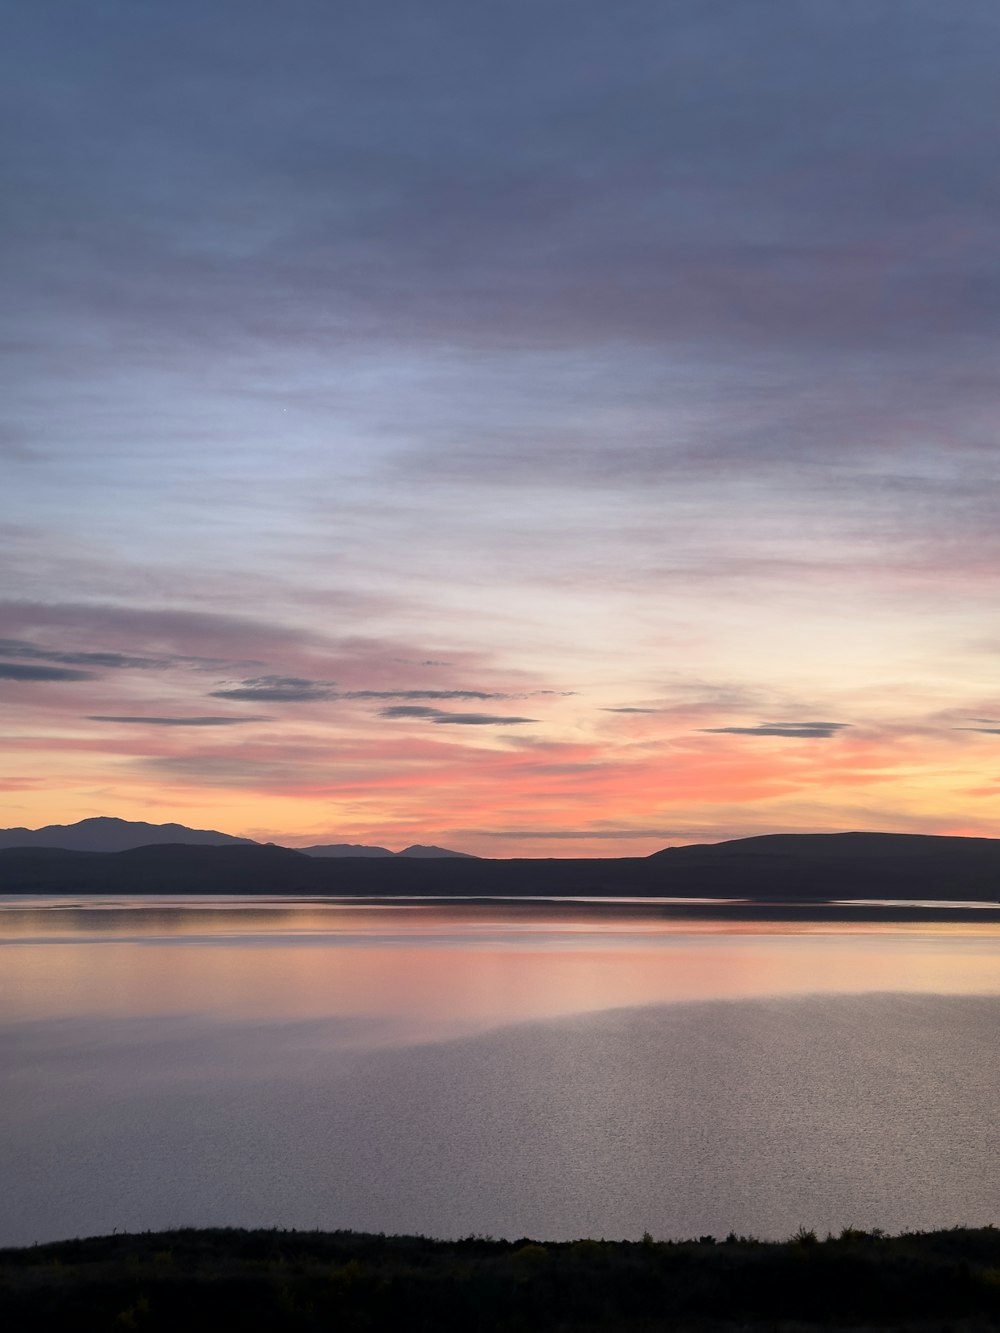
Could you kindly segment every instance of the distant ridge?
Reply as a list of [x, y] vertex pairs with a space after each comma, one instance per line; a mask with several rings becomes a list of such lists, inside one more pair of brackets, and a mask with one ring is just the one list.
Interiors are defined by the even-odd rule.
[[403, 849], [396, 855], [403, 857], [431, 859], [456, 858], [471, 860], [477, 860], [481, 859], [470, 854], [446, 849], [433, 845], [426, 845], [414, 844]]
[[366, 897], [415, 895], [436, 897], [621, 896], [729, 900], [728, 912], [746, 900], [780, 909], [782, 903], [835, 905], [844, 900], [907, 902], [974, 902], [1000, 910], [1000, 840], [926, 835], [852, 833], [813, 835], [775, 835], [710, 845], [671, 848], [647, 857], [494, 859], [441, 854], [443, 848], [407, 855], [320, 857], [271, 844], [147, 845], [111, 853], [26, 846], [0, 849], [0, 893], [291, 893]]
[[306, 855], [315, 858], [382, 858], [391, 857], [396, 854], [381, 846], [345, 843], [321, 844], [295, 849]]
[[250, 839], [233, 836], [213, 830], [191, 829], [177, 823], [155, 824], [112, 817], [92, 817], [67, 825], [49, 825], [38, 829], [16, 828], [0, 830], [0, 848], [56, 848], [65, 850], [113, 853], [150, 845], [179, 844], [202, 846], [235, 845], [257, 845]]
[[978, 847], [983, 850], [1000, 848], [1000, 840], [993, 838], [944, 835], [849, 831], [836, 833], [759, 835], [715, 843], [694, 844], [667, 848], [651, 854], [649, 859], [704, 859], [712, 857], [798, 857], [819, 855], [828, 860], [852, 859], [857, 857], [894, 859], [903, 854], [915, 856], [948, 857], [957, 850]]
[[[254, 840], [213, 830], [193, 829], [177, 823], [156, 824], [110, 817], [91, 817], [66, 825], [49, 825], [38, 829], [14, 828], [0, 830], [0, 849], [54, 849], [85, 852], [113, 853], [151, 846], [176, 845], [199, 846], [264, 846]], [[396, 852], [380, 846], [336, 842], [295, 849], [298, 853], [315, 858], [389, 858], [400, 857], [435, 859], [446, 858], [479, 859], [469, 854], [434, 846], [415, 844]]]
[[335, 844], [324, 844], [295, 849], [308, 856], [318, 858], [387, 858], [400, 857], [434, 859], [449, 858], [458, 858], [474, 860], [481, 859], [470, 854], [447, 849], [432, 845], [413, 844], [396, 853], [381, 846], [373, 846], [358, 844], [339, 843]]

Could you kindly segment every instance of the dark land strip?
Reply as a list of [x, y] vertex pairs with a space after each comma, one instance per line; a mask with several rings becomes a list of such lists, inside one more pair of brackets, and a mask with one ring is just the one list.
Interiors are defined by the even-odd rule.
[[717, 844], [671, 848], [643, 858], [486, 859], [482, 858], [317, 858], [275, 845], [151, 845], [111, 854], [27, 847], [0, 850], [0, 892], [59, 894], [244, 894], [377, 897], [414, 896], [445, 898], [592, 896], [751, 899], [759, 906], [792, 902], [822, 904], [845, 898], [989, 903], [1000, 909], [1000, 839], [854, 833], [817, 835], [772, 835]]
[[185, 1230], [74, 1240], [0, 1252], [0, 1317], [7, 1328], [103, 1333], [108, 1330], [141, 1329], [152, 1333], [287, 1330], [383, 1330], [586, 1333], [612, 1329], [632, 1333], [674, 1330], [857, 1333], [867, 1329], [963, 1333], [1000, 1328], [1000, 1231], [992, 1227], [899, 1235], [847, 1231], [823, 1241], [806, 1232], [780, 1244], [739, 1237], [672, 1242], [583, 1240], [559, 1243], [474, 1237], [453, 1241], [344, 1232]]

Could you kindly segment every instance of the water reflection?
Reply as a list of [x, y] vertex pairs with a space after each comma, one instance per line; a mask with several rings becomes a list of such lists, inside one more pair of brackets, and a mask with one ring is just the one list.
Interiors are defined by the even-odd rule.
[[7, 901], [0, 905], [0, 1059], [6, 1074], [0, 1109], [0, 1244], [172, 1225], [343, 1227], [438, 1234], [674, 1236], [735, 1231], [784, 1236], [798, 1227], [922, 1227], [985, 1223], [1000, 1218], [1000, 1187], [989, 1167], [999, 1086], [995, 1048], [1000, 1012], [1000, 923], [983, 917], [939, 919], [837, 919], [777, 907], [754, 918], [745, 904], [669, 907], [654, 903], [361, 903], [148, 899]]
[[199, 1013], [232, 1020], [378, 1016], [384, 1040], [405, 1043], [523, 1021], [629, 1006], [773, 995], [899, 991], [934, 993], [1000, 993], [1000, 921], [832, 920], [777, 907], [762, 919], [705, 913], [703, 904], [677, 908], [654, 902], [351, 902], [267, 900], [137, 900], [8, 900], [0, 914], [0, 940], [6, 984], [0, 997], [0, 1020], [77, 1015], [118, 1016]]

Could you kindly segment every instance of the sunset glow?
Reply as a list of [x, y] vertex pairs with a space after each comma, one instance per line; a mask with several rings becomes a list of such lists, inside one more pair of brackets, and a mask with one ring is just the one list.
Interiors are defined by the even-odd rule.
[[995, 835], [1000, 778], [1000, 646], [995, 138], [1000, 108], [990, 7], [877, 7], [721, 5], [406, 5], [114, 3], [23, 5], [0, 46], [4, 85], [17, 111], [5, 151], [11, 277], [0, 315], [9, 349], [0, 452], [4, 575], [0, 617], [1, 824], [31, 827], [101, 815], [190, 825], [294, 845], [431, 843], [488, 856], [642, 855], [667, 845], [778, 831], [875, 830]]

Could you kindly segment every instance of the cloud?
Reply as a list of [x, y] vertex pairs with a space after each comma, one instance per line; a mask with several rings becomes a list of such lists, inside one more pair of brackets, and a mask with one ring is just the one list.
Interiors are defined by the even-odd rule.
[[537, 723], [539, 719], [527, 717], [494, 715], [478, 713], [458, 714], [441, 713], [433, 719], [436, 724], [482, 726], [497, 725], [501, 726]]
[[263, 676], [244, 680], [237, 686], [225, 688], [209, 692], [211, 697], [248, 701], [287, 702], [305, 702], [324, 701], [337, 697], [331, 682], [322, 682], [299, 677]]
[[851, 724], [812, 721], [799, 723], [763, 723], [750, 727], [731, 726], [699, 729], [702, 733], [794, 738], [830, 738]]
[[[9, 296], [0, 312], [14, 358], [5, 408], [15, 443], [43, 461], [9, 468], [6, 586], [27, 602], [0, 608], [13, 666], [35, 663], [34, 681], [100, 671], [116, 687], [23, 690], [54, 746], [89, 708], [174, 708], [179, 716], [80, 737], [100, 757], [166, 740], [232, 749], [255, 731], [161, 732], [213, 709], [280, 712], [290, 752], [308, 731], [316, 782], [337, 780], [347, 809], [361, 781], [385, 780], [381, 812], [479, 799], [470, 823], [587, 825], [594, 810], [648, 825], [664, 818], [651, 792], [710, 811], [760, 800], [779, 823], [807, 780], [823, 792], [859, 770], [869, 729], [767, 719], [836, 712], [884, 717], [896, 680], [907, 716], [962, 702], [934, 731], [972, 766], [993, 754], [947, 727], [993, 732], [994, 703], [967, 699], [951, 641], [988, 622], [1000, 559], [995, 430], [998, 413], [995, 128], [1000, 117], [995, 8], [976, 0], [954, 7], [916, 0], [902, 25], [892, 6], [640, 0], [470, 6], [450, 0], [304, 7], [308, 22], [244, 0], [89, 6], [59, 1], [57, 34], [49, 5], [25, 5], [0, 48], [0, 78], [18, 117], [5, 165], [16, 207]], [[581, 677], [595, 693], [552, 737], [600, 734], [609, 773], [534, 767], [537, 727], [493, 711], [513, 690]], [[902, 807], [918, 789], [931, 810], [960, 778], [927, 748], [920, 783], [865, 759]], [[665, 683], [672, 661], [694, 675], [733, 674], [733, 694], [716, 700]], [[407, 746], [457, 767], [446, 792], [407, 767]], [[663, 709], [616, 708], [623, 726], [605, 724], [593, 706], [618, 692], [656, 699]], [[839, 746], [745, 746], [737, 737], [840, 738]], [[431, 707], [380, 715], [414, 720], [394, 729], [370, 716], [385, 703]], [[345, 730], [368, 748], [351, 766], [342, 757]], [[79, 768], [50, 781], [53, 800], [83, 778]], [[630, 787], [613, 768], [646, 758]], [[166, 690], [141, 673], [177, 667]], [[555, 805], [593, 781], [589, 803]], [[485, 690], [449, 690], [455, 679], [478, 679]], [[700, 726], [738, 739], [702, 742]]]
[[656, 838], [661, 839], [669, 839], [677, 836], [676, 831], [659, 828], [644, 828], [621, 827], [600, 829], [510, 830], [476, 829], [460, 831], [469, 835], [502, 839], [573, 840], [594, 839], [607, 840]]
[[507, 693], [457, 689], [448, 690], [422, 689], [409, 689], [407, 690], [356, 690], [345, 692], [339, 696], [346, 699], [359, 700], [416, 699], [451, 700], [504, 700], [522, 696], [514, 696]]
[[70, 651], [46, 649], [23, 640], [13, 639], [0, 639], [0, 656], [25, 658], [62, 663], [68, 665], [115, 669], [149, 669], [172, 665], [175, 659], [160, 657], [148, 657], [132, 656], [116, 652]]
[[96, 680], [97, 676], [92, 672], [69, 668], [0, 662], [0, 678], [16, 681], [31, 682], [79, 681]]
[[12, 463], [33, 463], [41, 461], [43, 456], [41, 452], [26, 445], [15, 439], [9, 438], [0, 438], [0, 457]]
[[427, 706], [411, 705], [397, 705], [379, 711], [378, 716], [389, 719], [423, 718], [439, 725], [466, 725], [470, 726], [509, 725], [521, 725], [540, 721], [532, 718], [478, 713], [452, 713]]
[[654, 714], [662, 711], [657, 709], [640, 707], [622, 706], [624, 707], [605, 707], [599, 711], [621, 714]]
[[[49, 652], [61, 653], [65, 650], [41, 647], [28, 636], [55, 634], [84, 642], [88, 651], [106, 652], [112, 644], [116, 667], [126, 659], [145, 662], [153, 666], [188, 665], [196, 669], [244, 671], [257, 667], [262, 650], [285, 653], [316, 637], [276, 622], [241, 616], [219, 610], [214, 612], [121, 606], [106, 602], [55, 602], [0, 600], [0, 629], [17, 647], [17, 657], [37, 648], [47, 661]], [[139, 651], [132, 651], [131, 644], [141, 644]]]
[[188, 754], [145, 757], [136, 761], [137, 768], [147, 770], [181, 782], [207, 786], [271, 792], [294, 792], [299, 789], [310, 790], [309, 779], [303, 779], [293, 763], [280, 756], [273, 759], [237, 754], [216, 754], [208, 755]]
[[221, 727], [269, 722], [270, 718], [262, 715], [238, 717], [212, 716], [169, 717], [159, 716], [98, 715], [88, 715], [88, 720], [108, 723], [173, 727]]
[[[854, 325], [871, 334], [887, 321], [927, 333], [914, 306], [990, 320], [992, 302], [967, 290], [967, 273], [984, 262], [983, 222], [990, 220], [989, 135], [998, 100], [976, 54], [995, 37], [986, 6], [965, 6], [958, 24], [922, 5], [901, 32], [891, 13], [816, 4], [791, 33], [779, 15], [741, 6], [639, 3], [611, 19], [606, 5], [580, 3], [569, 26], [560, 6], [507, 4], [461, 28], [450, 4], [427, 4], [418, 32], [401, 4], [310, 21], [319, 60], [263, 9], [254, 19], [220, 4], [213, 18], [178, 0], [152, 48], [144, 26], [109, 23], [104, 31], [118, 57], [110, 67], [85, 61], [78, 27], [63, 51], [43, 46], [70, 109], [44, 114], [43, 90], [23, 92], [36, 155], [49, 165], [48, 191], [81, 217], [70, 237], [43, 209], [52, 197], [27, 170], [27, 216], [55, 248], [88, 245], [115, 284], [103, 301], [120, 321], [150, 296], [129, 280], [137, 269], [155, 283], [161, 317], [175, 338], [203, 327], [206, 342], [230, 327], [231, 303], [274, 296], [270, 320], [259, 311], [254, 329], [306, 336], [321, 321], [323, 294], [335, 290], [359, 338], [397, 326], [410, 336], [491, 340], [617, 337], [643, 343], [720, 335], [837, 342]], [[124, 123], [138, 95], [122, 69], [144, 68], [147, 114], [182, 80], [191, 104], [176, 104], [154, 155], [129, 138], [110, 160], [96, 151], [109, 125]], [[134, 223], [163, 205], [156, 185], [165, 160], [173, 168], [173, 226], [149, 236]], [[214, 78], [224, 26], [238, 12], [245, 65]], [[905, 242], [946, 249], [936, 266], [892, 265], [882, 251]], [[254, 282], [219, 299], [232, 266], [252, 261]], [[944, 213], [957, 231], [916, 228], [912, 220]], [[205, 45], [192, 51], [181, 35], [197, 20]], [[25, 256], [33, 273], [49, 254], [36, 240]], [[406, 67], [391, 59], [392, 49], [414, 51]], [[188, 212], [200, 194], [206, 211]]]
[[407, 705], [396, 705], [378, 711], [378, 716], [389, 719], [418, 718], [431, 718], [442, 715], [440, 710], [429, 706]]

